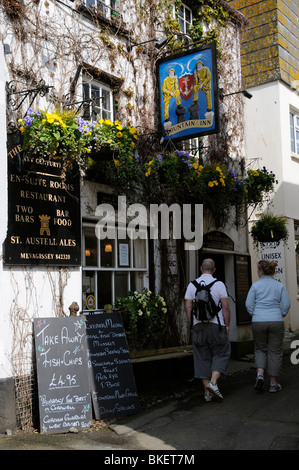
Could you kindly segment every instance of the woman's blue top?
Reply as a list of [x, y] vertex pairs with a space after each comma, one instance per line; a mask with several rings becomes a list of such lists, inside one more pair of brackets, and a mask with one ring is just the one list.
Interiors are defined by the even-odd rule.
[[252, 284], [247, 296], [245, 305], [248, 312], [252, 317], [252, 322], [277, 321], [282, 321], [284, 316], [287, 314], [290, 308], [290, 301], [288, 293], [286, 289], [282, 283], [278, 281], [272, 276], [263, 275], [259, 280]]

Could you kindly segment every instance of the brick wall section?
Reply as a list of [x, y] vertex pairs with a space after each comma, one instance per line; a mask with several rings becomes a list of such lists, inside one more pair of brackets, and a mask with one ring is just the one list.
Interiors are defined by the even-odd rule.
[[280, 79], [289, 84], [294, 86], [294, 81], [299, 80], [299, 29], [297, 24], [299, 15], [299, 0], [269, 0], [265, 1], [253, 0], [229, 0], [228, 3], [239, 11], [248, 19], [249, 23], [243, 33], [242, 41], [241, 56], [243, 83], [244, 88], [258, 85], [264, 83]]

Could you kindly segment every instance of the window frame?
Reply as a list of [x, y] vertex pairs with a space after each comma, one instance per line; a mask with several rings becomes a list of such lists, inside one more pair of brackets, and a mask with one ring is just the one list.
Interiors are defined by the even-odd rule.
[[[182, 3], [180, 7], [180, 10], [177, 11], [178, 17], [179, 22], [182, 29], [182, 33], [184, 34], [188, 34], [188, 27], [191, 26], [192, 26], [193, 20], [193, 13], [191, 8], [189, 7], [184, 3]], [[186, 20], [186, 11], [188, 11], [190, 16], [190, 22]], [[182, 10], [183, 15], [182, 17], [181, 12]], [[182, 27], [183, 24], [183, 29]]]
[[[113, 93], [112, 88], [108, 86], [108, 85], [93, 78], [83, 75], [82, 78], [82, 94], [83, 100], [92, 100], [88, 103], [84, 103], [83, 108], [84, 109], [83, 114], [83, 118], [94, 121], [101, 119], [109, 119], [112, 123], [114, 120]], [[110, 109], [103, 106], [103, 96], [104, 92], [108, 94], [108, 98]], [[96, 104], [96, 97], [93, 97], [93, 90], [97, 89], [99, 93], [98, 99], [100, 104]], [[86, 90], [88, 87], [88, 96], [86, 96]], [[88, 116], [86, 113], [88, 110]]]
[[[144, 265], [141, 267], [135, 267], [134, 255], [136, 247], [134, 245], [135, 241], [132, 236], [128, 236], [124, 239], [118, 238], [118, 228], [116, 228], [115, 238], [113, 246], [114, 261], [112, 266], [105, 266], [101, 265], [101, 244], [110, 243], [107, 239], [100, 240], [96, 235], [95, 229], [96, 225], [96, 221], [85, 221], [82, 225], [82, 311], [89, 312], [92, 310], [99, 310], [103, 309], [104, 305], [99, 305], [99, 298], [98, 279], [101, 273], [111, 273], [110, 281], [111, 295], [111, 304], [114, 305], [116, 300], [117, 275], [126, 274], [127, 290], [126, 294], [132, 290], [133, 285], [131, 277], [133, 273], [142, 277], [142, 288], [147, 286], [147, 281], [149, 270], [149, 248], [148, 235], [144, 240]], [[94, 237], [97, 247], [97, 265], [87, 265], [86, 260], [86, 238], [85, 234], [88, 229], [94, 230]], [[95, 308], [87, 309], [85, 303], [88, 296], [84, 290], [84, 285], [88, 276], [83, 275], [87, 272], [94, 275], [94, 293], [90, 293], [95, 297]], [[119, 251], [119, 246], [122, 244], [128, 244], [128, 257], [129, 265], [120, 262]], [[128, 234], [130, 230], [128, 227], [122, 228]], [[84, 298], [85, 293], [86, 297]]]
[[86, 7], [86, 8], [91, 10], [97, 15], [103, 16], [105, 18], [113, 20], [113, 19], [118, 20], [122, 17], [121, 16], [119, 10], [118, 0], [81, 0], [81, 4]]
[[297, 157], [299, 157], [299, 114], [296, 110], [290, 109], [289, 116], [290, 141], [290, 145], [292, 154]]

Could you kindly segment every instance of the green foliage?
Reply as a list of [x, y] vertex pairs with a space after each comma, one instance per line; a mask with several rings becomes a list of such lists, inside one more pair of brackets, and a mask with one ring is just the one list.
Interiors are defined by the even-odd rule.
[[275, 174], [273, 174], [272, 171], [268, 172], [264, 166], [263, 169], [253, 170], [248, 170], [248, 175], [246, 179], [248, 190], [247, 198], [249, 203], [257, 203], [262, 201], [263, 196], [263, 192], [268, 192], [272, 190], [275, 182]]
[[135, 344], [138, 348], [144, 348], [154, 335], [163, 334], [165, 326], [167, 308], [163, 297], [159, 295], [155, 294], [151, 291], [144, 288], [142, 292], [135, 291], [129, 293], [127, 297], [118, 298], [115, 307], [122, 310], [125, 330], [129, 338], [134, 336]]
[[[214, 163], [201, 164], [197, 158], [183, 151], [176, 150], [172, 152], [163, 152], [149, 156], [144, 161], [137, 156], [122, 156], [112, 162], [110, 169], [110, 181], [119, 193], [125, 194], [130, 202], [140, 202], [144, 204], [161, 203], [171, 204], [202, 203], [205, 210], [209, 210], [218, 226], [225, 224], [229, 217], [232, 205], [236, 208], [237, 218], [244, 209], [246, 203], [255, 204], [261, 201], [264, 195], [274, 189], [275, 176], [264, 168], [263, 170], [249, 171], [246, 178], [239, 176], [231, 169], [222, 164]], [[250, 201], [247, 199], [250, 194]]]
[[19, 120], [19, 126], [23, 139], [23, 148], [28, 156], [33, 155], [37, 155], [44, 158], [63, 158], [64, 160], [75, 161], [83, 166], [92, 167], [95, 163], [92, 157], [94, 152], [98, 152], [106, 148], [128, 157], [132, 155], [138, 137], [138, 133], [135, 127], [123, 127], [119, 121], [112, 122], [108, 120], [101, 119], [96, 122], [86, 121], [78, 117], [74, 111], [70, 110], [62, 110], [56, 109], [54, 113], [39, 110], [35, 111], [29, 109], [25, 118]]
[[287, 222], [286, 216], [279, 215], [275, 215], [268, 212], [263, 214], [260, 218], [252, 227], [250, 232], [256, 246], [257, 246], [259, 242], [271, 242], [286, 241], [288, 237]]
[[23, 139], [23, 147], [27, 155], [37, 155], [44, 158], [65, 158], [68, 156], [78, 160], [90, 151], [88, 147], [91, 145], [91, 133], [87, 132], [81, 132], [79, 119], [76, 115], [74, 111], [63, 111], [56, 109], [54, 113], [50, 113], [45, 110], [43, 111], [38, 110], [35, 112], [31, 109], [29, 109], [25, 118], [19, 120], [19, 126]]

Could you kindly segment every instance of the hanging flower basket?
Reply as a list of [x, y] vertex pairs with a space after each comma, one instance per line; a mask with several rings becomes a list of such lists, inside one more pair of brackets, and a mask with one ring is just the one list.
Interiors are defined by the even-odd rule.
[[119, 121], [101, 120], [93, 122], [87, 121], [77, 116], [75, 111], [71, 110], [55, 109], [54, 113], [38, 110], [36, 111], [29, 109], [25, 118], [19, 120], [19, 128], [22, 135], [23, 149], [29, 157], [36, 156], [48, 159], [53, 159], [60, 158], [72, 162], [74, 161], [82, 167], [94, 166], [95, 162], [109, 160], [120, 154], [127, 156], [131, 156], [133, 152], [138, 135], [136, 128], [132, 127], [123, 127]]
[[286, 241], [288, 237], [287, 222], [286, 217], [278, 215], [274, 215], [270, 213], [264, 213], [261, 217], [252, 227], [250, 233], [256, 246], [260, 243]]

